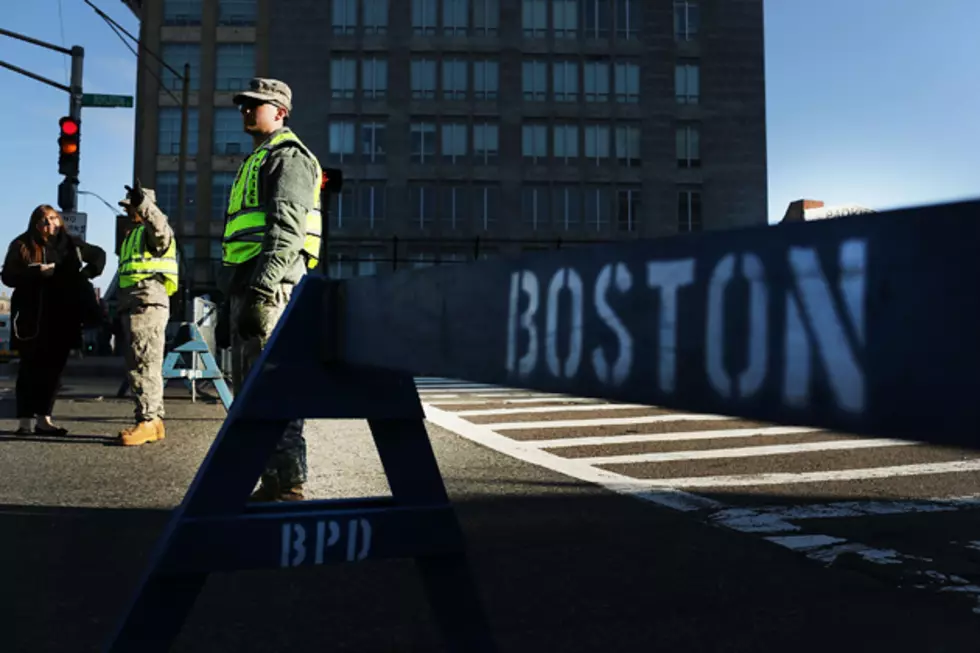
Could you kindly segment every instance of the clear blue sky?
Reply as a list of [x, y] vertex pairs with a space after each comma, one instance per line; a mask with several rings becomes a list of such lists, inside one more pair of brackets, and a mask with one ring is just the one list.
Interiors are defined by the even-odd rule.
[[[888, 0], [766, 0], [766, 32], [769, 176], [769, 220], [778, 220], [789, 202], [802, 197], [821, 199], [830, 204], [855, 202], [877, 209], [980, 197], [980, 41], [976, 32], [980, 19], [980, 0], [931, 0], [927, 2]], [[0, 68], [5, 100], [0, 106], [0, 123], [6, 125], [0, 161], [4, 176], [0, 241], [3, 245], [24, 229], [31, 210], [42, 201], [57, 205], [57, 119], [67, 111], [67, 94]], [[85, 91], [98, 93], [135, 94], [136, 58], [82, 0], [32, 0], [4, 7], [2, 27], [57, 44], [81, 45], [86, 49]], [[96, 192], [114, 205], [132, 175], [134, 126], [133, 109], [86, 109], [83, 113], [81, 189]], [[68, 57], [0, 36], [0, 58], [64, 84], [68, 81]], [[95, 198], [82, 195], [78, 204], [89, 216], [88, 239], [112, 251], [114, 214]], [[96, 4], [136, 35], [138, 22], [118, 0], [100, 0]], [[116, 266], [112, 259], [96, 285], [107, 286]]]

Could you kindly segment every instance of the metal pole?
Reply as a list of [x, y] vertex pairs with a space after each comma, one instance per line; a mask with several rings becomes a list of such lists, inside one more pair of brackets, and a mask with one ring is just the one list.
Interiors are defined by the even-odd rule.
[[[184, 64], [181, 105], [181, 125], [178, 168], [177, 212], [177, 224], [183, 226], [186, 198], [186, 170], [187, 154], [189, 83], [190, 67], [188, 62]], [[182, 274], [180, 299], [178, 304], [180, 315], [183, 316], [185, 312], [187, 299], [187, 281]]]
[[[71, 71], [69, 101], [69, 116], [81, 124], [82, 91], [84, 49], [80, 46], [73, 46], [71, 50]], [[77, 212], [78, 202], [78, 193], [79, 177], [65, 177], [63, 183], [67, 190], [67, 210], [72, 213]]]

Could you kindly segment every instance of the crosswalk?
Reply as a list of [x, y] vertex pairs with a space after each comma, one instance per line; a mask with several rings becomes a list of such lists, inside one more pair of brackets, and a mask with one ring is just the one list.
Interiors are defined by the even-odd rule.
[[[719, 526], [753, 534], [827, 564], [848, 553], [876, 565], [903, 565], [921, 585], [972, 596], [980, 613], [980, 584], [927, 566], [926, 558], [815, 531], [807, 525], [833, 519], [867, 518], [883, 515], [929, 515], [980, 509], [980, 452], [887, 438], [862, 437], [807, 427], [769, 424], [720, 415], [686, 413], [656, 407], [558, 395], [448, 379], [427, 377], [415, 379], [429, 422], [469, 440], [527, 462], [620, 493], [693, 514]], [[963, 536], [957, 546], [976, 549], [980, 542], [980, 530], [973, 538]]]

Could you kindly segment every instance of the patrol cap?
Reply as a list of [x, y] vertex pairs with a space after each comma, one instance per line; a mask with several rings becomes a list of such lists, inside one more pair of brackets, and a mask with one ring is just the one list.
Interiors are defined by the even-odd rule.
[[233, 102], [238, 106], [245, 100], [249, 98], [271, 103], [285, 109], [287, 113], [291, 112], [291, 90], [288, 85], [280, 80], [256, 77], [250, 80], [248, 90], [237, 93], [233, 98]]
[[[156, 204], [156, 195], [153, 189], [144, 187], [142, 190], [145, 197], [148, 200], [152, 203]], [[131, 203], [129, 198], [126, 197], [117, 203], [124, 207], [128, 207]]]

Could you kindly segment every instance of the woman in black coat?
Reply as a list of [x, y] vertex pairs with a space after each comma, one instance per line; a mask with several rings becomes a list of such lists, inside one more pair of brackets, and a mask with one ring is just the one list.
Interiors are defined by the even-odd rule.
[[17, 434], [39, 433], [64, 435], [67, 431], [52, 424], [51, 415], [61, 375], [71, 349], [80, 347], [82, 324], [87, 310], [97, 299], [86, 295], [93, 290], [87, 280], [102, 274], [106, 261], [106, 252], [99, 247], [87, 244], [67, 233], [61, 214], [49, 205], [40, 205], [32, 213], [28, 229], [10, 243], [0, 277], [6, 286], [13, 288], [11, 300], [11, 348], [18, 352], [20, 361], [16, 383], [17, 416], [20, 422]]

